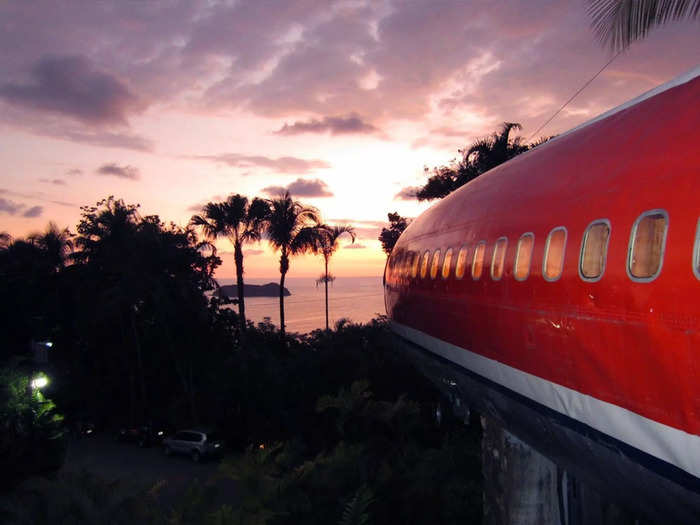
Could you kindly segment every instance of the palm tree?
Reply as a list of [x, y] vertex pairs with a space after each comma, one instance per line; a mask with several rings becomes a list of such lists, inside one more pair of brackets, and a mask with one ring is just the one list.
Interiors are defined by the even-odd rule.
[[207, 239], [214, 240], [219, 237], [228, 237], [234, 248], [234, 261], [236, 269], [239, 317], [242, 331], [246, 327], [244, 286], [243, 245], [248, 242], [260, 240], [263, 227], [268, 211], [268, 205], [265, 200], [256, 198], [249, 202], [248, 198], [239, 194], [229, 196], [223, 203], [209, 203], [204, 206], [202, 215], [196, 215], [192, 217], [190, 223], [195, 226], [199, 226]]
[[325, 310], [326, 330], [329, 330], [328, 288], [328, 283], [335, 279], [328, 271], [330, 259], [337, 250], [339, 245], [338, 240], [344, 234], [348, 234], [354, 243], [355, 239], [355, 234], [354, 229], [351, 225], [335, 226], [322, 225], [319, 229], [321, 234], [319, 238], [320, 243], [319, 248], [324, 258], [324, 273], [317, 281], [317, 285], [324, 282], [325, 290]]
[[284, 297], [284, 287], [285, 277], [289, 269], [290, 257], [296, 255], [308, 252], [317, 252], [320, 244], [321, 228], [319, 227], [320, 217], [318, 210], [293, 200], [288, 191], [276, 198], [268, 201], [270, 212], [266, 221], [266, 237], [275, 250], [280, 251], [280, 322], [281, 337], [285, 338]]
[[513, 129], [521, 129], [520, 123], [504, 122], [499, 131], [476, 141], [468, 148], [457, 150], [463, 156], [458, 163], [433, 169], [433, 175], [429, 177], [427, 182], [416, 194], [418, 200], [429, 200], [443, 197], [489, 170], [528, 150], [531, 146], [522, 143], [522, 137], [509, 138]]
[[63, 268], [74, 247], [72, 240], [72, 235], [67, 228], [61, 229], [53, 222], [50, 221], [44, 233], [35, 233], [29, 236], [29, 241], [41, 248], [48, 260], [48, 262], [53, 269], [57, 271]]
[[9, 233], [5, 232], [0, 232], [0, 250], [3, 250], [8, 248], [12, 242], [12, 237]]
[[608, 45], [615, 51], [623, 50], [634, 41], [645, 38], [649, 31], [653, 28], [674, 20], [693, 19], [700, 17], [700, 0], [589, 0], [588, 12], [592, 19], [593, 29], [603, 44]]

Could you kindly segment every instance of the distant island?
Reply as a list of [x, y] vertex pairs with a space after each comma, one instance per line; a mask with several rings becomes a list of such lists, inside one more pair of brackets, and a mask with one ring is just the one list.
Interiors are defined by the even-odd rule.
[[[262, 285], [244, 284], [244, 297], [279, 297], [280, 286], [277, 283], [272, 282]], [[238, 297], [238, 292], [237, 285], [225, 285], [220, 287], [218, 294], [234, 299]], [[283, 291], [284, 296], [290, 296], [291, 292], [285, 287]]]

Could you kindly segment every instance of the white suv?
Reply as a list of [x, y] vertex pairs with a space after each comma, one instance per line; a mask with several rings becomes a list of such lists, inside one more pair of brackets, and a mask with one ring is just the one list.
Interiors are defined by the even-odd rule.
[[165, 455], [170, 455], [174, 453], [188, 454], [195, 462], [199, 462], [202, 458], [219, 455], [222, 451], [223, 447], [222, 443], [213, 432], [198, 430], [182, 430], [166, 438], [163, 442]]

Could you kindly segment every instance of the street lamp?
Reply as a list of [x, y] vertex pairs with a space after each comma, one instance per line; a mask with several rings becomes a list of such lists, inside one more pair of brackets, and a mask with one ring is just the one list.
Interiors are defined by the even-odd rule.
[[44, 374], [36, 376], [33, 380], [32, 378], [30, 385], [31, 384], [32, 389], [37, 390], [39, 390], [47, 386], [49, 381], [47, 377]]

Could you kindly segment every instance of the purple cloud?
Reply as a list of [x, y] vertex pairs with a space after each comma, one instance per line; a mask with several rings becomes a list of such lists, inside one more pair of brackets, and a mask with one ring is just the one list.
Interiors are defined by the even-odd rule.
[[126, 124], [128, 114], [142, 107], [135, 96], [129, 92], [126, 86], [110, 75], [96, 70], [84, 57], [74, 56], [45, 56], [36, 63], [31, 72], [32, 80], [28, 83], [6, 83], [0, 87], [0, 95], [6, 102], [34, 109], [57, 113], [69, 116], [90, 124]]
[[0, 198], [0, 213], [5, 213], [9, 215], [14, 215], [23, 209], [26, 205], [4, 198]]
[[417, 191], [421, 188], [417, 186], [408, 186], [403, 188], [394, 196], [394, 200], [415, 200]]
[[329, 132], [331, 135], [350, 134], [370, 134], [379, 131], [376, 127], [364, 121], [361, 117], [356, 114], [352, 114], [347, 116], [325, 117], [321, 120], [317, 119], [311, 119], [307, 121], [298, 121], [290, 125], [286, 123], [275, 133], [282, 135], [294, 135], [308, 133], [325, 133]]
[[242, 168], [261, 167], [283, 173], [300, 174], [306, 173], [318, 169], [326, 169], [332, 166], [328, 163], [322, 160], [314, 159], [308, 160], [295, 157], [287, 156], [275, 158], [266, 156], [246, 155], [232, 153], [227, 154], [202, 156], [197, 156], [194, 158], [212, 161], [225, 164], [232, 167]]
[[326, 183], [319, 179], [305, 179], [299, 178], [285, 187], [281, 186], [269, 186], [260, 190], [272, 196], [277, 196], [287, 191], [292, 195], [300, 197], [330, 197], [334, 194], [329, 191]]
[[350, 244], [343, 246], [343, 249], [365, 249], [366, 247], [367, 246], [359, 243], [352, 243], [354, 244]]
[[74, 176], [75, 175], [82, 175], [83, 173], [82, 169], [74, 168], [66, 171], [66, 175]]
[[115, 163], [110, 163], [100, 166], [95, 172], [100, 175], [110, 176], [114, 176], [125, 179], [136, 180], [140, 178], [140, 173], [138, 168], [128, 165], [120, 166]]
[[65, 181], [61, 179], [39, 179], [40, 182], [45, 183], [56, 185], [66, 185]]
[[41, 216], [43, 212], [43, 207], [41, 206], [34, 206], [29, 208], [22, 213], [22, 217], [29, 218], [33, 218]]

